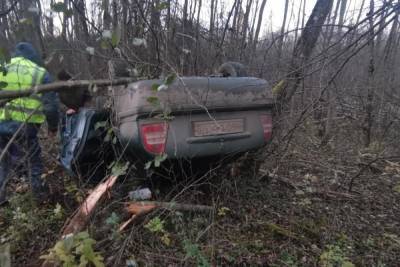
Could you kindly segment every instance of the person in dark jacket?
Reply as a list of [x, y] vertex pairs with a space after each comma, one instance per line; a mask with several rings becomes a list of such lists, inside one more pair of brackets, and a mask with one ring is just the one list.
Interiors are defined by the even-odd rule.
[[[41, 178], [43, 171], [43, 166], [41, 158], [41, 149], [39, 143], [37, 134], [42, 124], [47, 120], [47, 125], [49, 136], [55, 136], [58, 128], [59, 114], [59, 102], [57, 93], [53, 92], [42, 94], [35, 94], [28, 97], [18, 98], [7, 101], [7, 103], [0, 106], [0, 147], [1, 151], [6, 150], [4, 156], [0, 162], [0, 204], [6, 202], [6, 185], [10, 175], [10, 171], [16, 168], [17, 164], [27, 163], [30, 182], [33, 194], [37, 200], [42, 201], [47, 197], [48, 189]], [[7, 91], [16, 91], [25, 90], [37, 85], [50, 83], [52, 80], [50, 75], [41, 65], [41, 60], [37, 52], [30, 43], [22, 42], [17, 44], [11, 61], [5, 65], [6, 72], [0, 72], [0, 81], [4, 85], [0, 90]], [[22, 153], [26, 151], [25, 155]]]

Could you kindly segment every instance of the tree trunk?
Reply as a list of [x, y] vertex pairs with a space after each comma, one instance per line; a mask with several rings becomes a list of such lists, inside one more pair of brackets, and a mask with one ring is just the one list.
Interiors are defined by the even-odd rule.
[[294, 43], [296, 43], [298, 38], [299, 27], [300, 27], [301, 14], [303, 2], [303, 0], [299, 0], [301, 1], [300, 3], [300, 7], [298, 11], [296, 27], [295, 34]]
[[306, 0], [303, 0], [303, 11], [302, 22], [301, 26], [302, 24], [302, 29], [304, 29], [305, 25], [306, 9]]
[[199, 0], [199, 3], [196, 22], [196, 53], [194, 66], [195, 74], [198, 75], [199, 73], [199, 65], [198, 63], [200, 46], [199, 42], [200, 30], [200, 15], [202, 4], [202, 0]]
[[152, 61], [155, 65], [152, 70], [150, 74], [152, 78], [157, 78], [160, 76], [161, 72], [161, 63], [159, 43], [159, 36], [161, 32], [160, 10], [158, 8], [160, 1], [158, 0], [154, 0], [152, 5], [151, 8], [151, 22], [150, 20], [151, 40], [150, 44], [151, 50], [151, 55]]
[[[338, 11], [339, 13], [340, 4], [342, 0], [337, 0], [333, 15], [330, 21], [330, 24], [335, 25], [337, 19]], [[324, 46], [325, 47], [330, 45], [332, 39], [335, 34], [335, 30], [336, 28], [335, 26], [331, 26], [329, 32], [329, 34], [327, 36], [326, 42]]]
[[[377, 37], [376, 42], [376, 51], [379, 53], [381, 49], [383, 41], [382, 41], [383, 39], [384, 31], [382, 30], [381, 29]], [[385, 27], [386, 16], [388, 12], [389, 11], [384, 11], [386, 12], [382, 12], [380, 19], [380, 24], [379, 28], [382, 29]], [[389, 3], [393, 2], [393, 0], [383, 0], [383, 5], [387, 5]]]
[[244, 49], [245, 49], [247, 40], [247, 34], [249, 22], [249, 16], [251, 8], [252, 2], [254, 0], [247, 0], [246, 9], [244, 16], [242, 29], [242, 33], [241, 48], [240, 57], [239, 57], [242, 61], [243, 57]]
[[258, 41], [260, 31], [263, 19], [263, 13], [265, 9], [265, 6], [267, 2], [267, 0], [262, 0], [261, 6], [259, 12], [258, 20], [256, 29], [254, 37], [253, 47], [253, 51], [255, 52]]
[[84, 0], [78, 0], [77, 2], [73, 2], [74, 10], [73, 14], [74, 14], [74, 25], [75, 38], [85, 43], [88, 42], [89, 38], [89, 33], [86, 18], [86, 11], [85, 4]]
[[368, 78], [367, 95], [365, 120], [364, 121], [364, 144], [366, 148], [370, 145], [372, 137], [373, 117], [373, 113], [374, 95], [375, 91], [374, 86], [375, 58], [374, 60], [375, 47], [374, 36], [375, 36], [374, 29], [374, 0], [370, 0], [369, 25], [370, 29], [369, 30], [369, 35], [370, 37], [368, 42], [369, 52]]
[[112, 3], [112, 9], [113, 19], [112, 17], [113, 28], [114, 32], [117, 28], [118, 26], [118, 5], [116, 0], [113, 0]]
[[129, 28], [130, 28], [128, 24], [128, 16], [129, 0], [123, 0], [121, 1], [122, 9], [122, 14], [121, 33], [121, 39], [124, 44], [127, 44], [129, 39]]
[[347, 0], [341, 0], [341, 3], [339, 17], [339, 23], [338, 21], [339, 27], [339, 35], [341, 35], [342, 29], [343, 24], [344, 26], [344, 21], [347, 5]]
[[[254, 31], [256, 19], [257, 15], [256, 17], [256, 11], [253, 15], [253, 18], [250, 31], [249, 34], [249, 43], [252, 44], [253, 42], [254, 35]], [[256, 0], [255, 11], [258, 10], [259, 4], [259, 0]]]
[[278, 42], [278, 69], [280, 68], [281, 60], [283, 47], [284, 35], [286, 28], [286, 24], [288, 12], [289, 0], [285, 0], [284, 16], [280, 32], [280, 36]]
[[211, 0], [211, 5], [210, 12], [211, 10], [209, 25], [210, 40], [212, 40], [213, 36], [214, 23], [215, 17], [215, 1], [217, 0]]
[[278, 95], [278, 102], [282, 105], [286, 105], [290, 100], [296, 91], [300, 83], [303, 79], [303, 67], [308, 60], [315, 46], [322, 29], [322, 27], [332, 7], [333, 0], [318, 0], [315, 5], [304, 29], [294, 49], [290, 71], [289, 69], [288, 81], [285, 87]]
[[103, 0], [103, 30], [111, 30], [111, 18], [109, 10], [109, 0]]
[[23, 28], [22, 36], [17, 36], [17, 39], [25, 41], [31, 42], [34, 46], [39, 52], [41, 55], [44, 51], [44, 44], [42, 41], [42, 34], [40, 20], [40, 12], [34, 12], [30, 11], [30, 8], [36, 8], [40, 11], [40, 6], [36, 0], [34, 1], [28, 0], [20, 1], [20, 5], [23, 17], [31, 21], [31, 23], [22, 23], [19, 25]]

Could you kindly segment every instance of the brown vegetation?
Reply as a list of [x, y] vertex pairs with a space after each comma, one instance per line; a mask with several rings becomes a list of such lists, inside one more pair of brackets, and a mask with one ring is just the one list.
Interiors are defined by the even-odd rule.
[[[400, 2], [393, 0], [373, 1], [317, 0], [310, 15], [306, 14], [307, 1], [281, 0], [284, 14], [280, 29], [274, 32], [267, 22], [267, 9], [272, 1], [262, 0], [181, 0], [92, 0], [1, 0], [0, 5], [0, 64], [8, 58], [7, 54], [18, 41], [30, 41], [42, 52], [44, 65], [54, 75], [65, 69], [78, 82], [70, 81], [42, 86], [43, 90], [92, 84], [96, 78], [102, 84], [165, 76], [171, 73], [179, 75], [212, 75], [223, 62], [236, 61], [246, 65], [250, 75], [264, 78], [272, 83], [277, 99], [274, 140], [266, 149], [242, 156], [233, 163], [222, 163], [201, 176], [170, 173], [170, 182], [146, 181], [154, 192], [156, 201], [186, 203], [211, 206], [215, 212], [201, 214], [189, 211], [184, 214], [176, 210], [156, 209], [134, 221], [134, 227], [125, 225], [123, 232], [118, 231], [122, 221], [132, 218], [123, 208], [127, 193], [143, 181], [136, 179], [138, 170], [130, 168], [116, 184], [108, 202], [101, 203], [87, 222], [88, 233], [98, 242], [92, 246], [102, 254], [105, 266], [122, 266], [130, 261], [149, 266], [379, 266], [397, 266], [400, 261], [400, 166], [399, 59], [399, 22]], [[54, 198], [51, 204], [41, 207], [33, 205], [20, 179], [13, 178], [10, 185], [16, 193], [9, 206], [0, 208], [0, 243], [11, 243], [12, 260], [15, 266], [38, 266], [42, 261], [38, 259], [61, 238], [60, 233], [64, 220], [72, 214], [94, 186], [83, 179], [69, 178], [58, 165], [56, 144], [49, 144], [45, 149], [47, 171], [44, 176], [51, 186]], [[1, 91], [0, 98], [13, 97]], [[132, 78], [117, 79], [121, 73]]]

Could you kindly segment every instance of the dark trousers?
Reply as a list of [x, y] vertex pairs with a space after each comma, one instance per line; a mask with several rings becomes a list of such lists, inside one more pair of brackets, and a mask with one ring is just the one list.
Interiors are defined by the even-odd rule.
[[[39, 144], [37, 135], [40, 125], [27, 123], [22, 129], [15, 140], [11, 145], [2, 161], [0, 163], [0, 190], [4, 191], [6, 183], [12, 170], [18, 175], [20, 175], [20, 171], [25, 167], [28, 172], [33, 193], [36, 194], [41, 194], [43, 187], [41, 176], [43, 172], [43, 166], [41, 158], [41, 149]], [[21, 125], [21, 122], [11, 121], [2, 121], [0, 124], [0, 149], [2, 152], [12, 137]]]

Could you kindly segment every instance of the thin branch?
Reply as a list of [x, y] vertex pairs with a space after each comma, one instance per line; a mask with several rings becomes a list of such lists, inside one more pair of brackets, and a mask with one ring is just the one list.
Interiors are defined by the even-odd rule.
[[53, 91], [61, 91], [79, 88], [80, 87], [87, 87], [95, 85], [101, 87], [115, 85], [121, 85], [130, 83], [136, 81], [136, 79], [130, 78], [122, 78], [118, 79], [110, 80], [105, 79], [97, 80], [81, 80], [71, 81], [57, 82], [48, 84], [40, 85], [28, 89], [17, 91], [0, 91], [0, 99], [10, 99], [29, 96], [33, 94], [45, 93]]
[[4, 11], [0, 11], [0, 17], [7, 16], [8, 14], [9, 13], [14, 10], [14, 9], [16, 6], [18, 2], [18, 0], [17, 0], [15, 1], [14, 1], [10, 7], [9, 9], [8, 7], [8, 9]]

